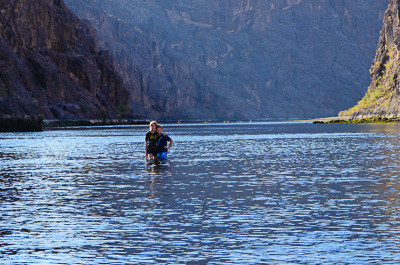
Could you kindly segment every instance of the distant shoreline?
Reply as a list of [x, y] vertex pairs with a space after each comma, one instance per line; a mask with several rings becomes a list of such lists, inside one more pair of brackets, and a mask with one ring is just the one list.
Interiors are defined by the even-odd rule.
[[42, 125], [42, 129], [46, 130], [57, 129], [57, 128], [61, 129], [69, 127], [88, 127], [97, 126], [101, 127], [102, 126], [125, 125], [144, 125], [149, 124], [150, 120], [119, 119], [107, 119], [103, 120], [99, 119], [86, 119], [76, 120], [70, 119], [72, 120], [43, 120]]
[[390, 118], [374, 116], [375, 117], [370, 117], [358, 119], [352, 119], [349, 117], [329, 117], [316, 119], [312, 119], [313, 123], [316, 124], [345, 124], [366, 123], [398, 123], [400, 122], [400, 118], [394, 117], [396, 118]]
[[338, 120], [344, 120], [348, 121], [352, 119], [351, 118], [350, 116], [338, 117], [340, 116], [335, 116], [334, 117], [330, 117], [316, 118], [308, 120], [310, 121], [314, 121], [312, 122], [319, 121], [326, 122]]
[[[93, 127], [95, 126], [102, 127], [118, 125], [149, 125], [150, 119], [106, 119], [104, 120], [100, 119], [62, 120], [49, 120], [35, 121], [19, 119], [10, 119], [0, 122], [0, 132], [30, 132], [48, 130], [52, 130], [72, 128]], [[307, 119], [284, 119], [287, 121], [300, 121], [311, 122], [314, 124], [334, 124], [367, 123], [400, 123], [400, 118], [371, 117], [358, 119], [351, 119], [351, 117], [340, 117], [327, 117]], [[257, 122], [260, 120], [233, 120], [223, 121], [201, 120], [192, 121], [180, 120], [176, 120], [174, 121], [170, 120], [160, 122], [168, 124], [192, 123], [212, 123], [216, 122], [221, 123], [248, 123]]]

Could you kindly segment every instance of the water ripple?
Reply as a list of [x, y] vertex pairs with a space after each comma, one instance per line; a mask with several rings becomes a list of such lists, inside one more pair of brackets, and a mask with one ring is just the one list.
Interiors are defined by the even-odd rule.
[[0, 176], [0, 258], [4, 264], [246, 264], [398, 264], [400, 260], [400, 185], [398, 179], [400, 167], [398, 160], [400, 149], [399, 125], [315, 125], [298, 122], [281, 123], [166, 125], [166, 131], [175, 140], [167, 162], [148, 164], [144, 162], [143, 143], [146, 126], [117, 127], [104, 130], [66, 130], [38, 133], [2, 134], [0, 140], [1, 171]]

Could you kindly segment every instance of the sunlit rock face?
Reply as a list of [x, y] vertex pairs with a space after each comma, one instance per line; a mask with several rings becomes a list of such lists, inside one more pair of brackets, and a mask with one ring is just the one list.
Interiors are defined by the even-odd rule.
[[366, 91], [369, 81], [368, 70], [375, 53], [379, 31], [388, 0], [317, 1], [309, 0], [280, 1], [276, 0], [199, 0], [195, 1], [179, 0], [156, 1], [152, 0], [66, 0], [66, 4], [80, 17], [88, 19], [98, 31], [100, 48], [107, 48], [114, 58], [118, 70], [131, 94], [130, 100], [137, 116], [171, 119], [231, 119], [286, 117], [309, 117], [335, 115], [340, 111], [354, 105]]
[[38, 121], [44, 118], [57, 119], [87, 118], [106, 119], [118, 118], [115, 108], [125, 109], [128, 102], [129, 92], [125, 89], [123, 80], [114, 69], [112, 57], [107, 52], [98, 50], [95, 30], [88, 21], [78, 19], [66, 6], [62, 0], [0, 0], [0, 120], [4, 121], [7, 126], [24, 121]]
[[350, 109], [341, 113], [344, 116], [349, 116], [355, 118], [361, 118], [374, 116], [387, 117], [400, 117], [400, 29], [400, 2], [397, 0], [390, 0], [388, 7], [383, 20], [383, 24], [379, 36], [379, 43], [376, 51], [376, 55], [370, 69], [371, 80], [369, 88], [365, 96], [359, 101], [357, 105]]

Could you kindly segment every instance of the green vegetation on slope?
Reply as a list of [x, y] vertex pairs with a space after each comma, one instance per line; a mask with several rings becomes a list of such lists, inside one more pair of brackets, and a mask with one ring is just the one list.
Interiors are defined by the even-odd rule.
[[388, 62], [384, 64], [382, 62], [378, 61], [373, 64], [370, 70], [371, 76], [371, 83], [365, 96], [359, 101], [357, 105], [347, 110], [340, 112], [338, 116], [353, 116], [358, 113], [363, 113], [365, 114], [372, 113], [379, 108], [379, 109], [383, 110], [389, 107], [391, 97], [393, 93], [395, 71], [393, 55], [396, 51], [395, 50], [395, 46], [392, 46], [389, 50], [384, 57], [382, 61]]

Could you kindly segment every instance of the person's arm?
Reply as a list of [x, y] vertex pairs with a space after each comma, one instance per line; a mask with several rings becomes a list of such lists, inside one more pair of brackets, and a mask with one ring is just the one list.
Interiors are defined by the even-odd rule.
[[145, 158], [147, 161], [148, 153], [148, 144], [149, 138], [148, 140], [148, 135], [146, 132], [145, 139]]
[[172, 146], [173, 141], [171, 138], [169, 142], [171, 143], [169, 143], [169, 147], [166, 147], [166, 149], [170, 149]]
[[147, 149], [148, 145], [146, 140], [145, 143], [145, 158], [147, 161], [148, 150]]

